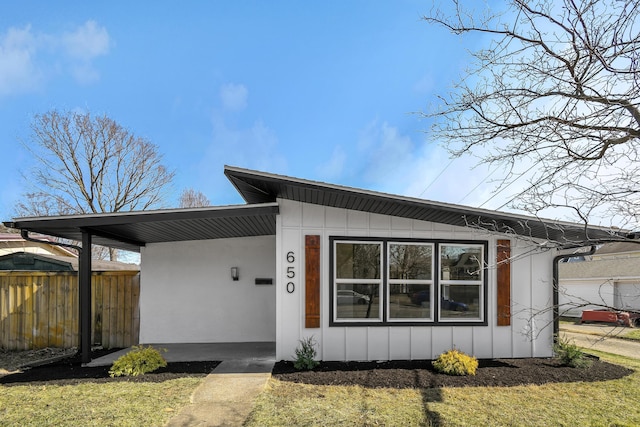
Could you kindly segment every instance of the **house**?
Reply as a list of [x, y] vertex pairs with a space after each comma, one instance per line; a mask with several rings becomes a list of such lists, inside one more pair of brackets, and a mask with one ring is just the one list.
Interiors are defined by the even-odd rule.
[[[92, 243], [141, 252], [140, 343], [275, 342], [277, 359], [290, 359], [302, 338], [314, 336], [319, 358], [325, 360], [432, 359], [453, 347], [482, 358], [551, 357], [553, 340], [554, 264], [562, 256], [549, 241], [568, 245], [612, 238], [612, 230], [392, 195], [228, 166], [223, 171], [248, 204], [243, 205], [136, 212], [17, 219], [6, 226], [81, 241], [86, 248]], [[91, 305], [80, 295], [84, 319]], [[86, 269], [91, 257], [80, 255]]]
[[29, 240], [25, 240], [20, 234], [7, 232], [0, 232], [0, 256], [19, 252], [23, 252], [44, 255], [71, 256], [76, 258], [77, 254], [71, 250], [62, 246], [55, 245], [56, 239], [49, 236], [41, 235], [33, 235], [32, 237], [40, 241], [36, 242]]
[[[43, 254], [28, 252], [16, 252], [9, 254], [0, 256], [0, 271], [78, 271], [79, 267], [79, 261], [77, 256], [43, 255]], [[104, 260], [92, 260], [92, 269], [96, 271], [134, 271], [139, 270], [139, 266], [135, 264]]]
[[611, 242], [603, 245], [596, 250], [594, 254], [590, 256], [590, 260], [619, 259], [623, 259], [640, 258], [640, 244], [631, 242]]
[[560, 314], [569, 317], [580, 317], [583, 310], [593, 310], [611, 308], [640, 312], [640, 264], [638, 260], [640, 256], [640, 245], [636, 243], [624, 242], [616, 242], [603, 245], [592, 254], [582, 261], [561, 263], [559, 270], [560, 286], [559, 290]]

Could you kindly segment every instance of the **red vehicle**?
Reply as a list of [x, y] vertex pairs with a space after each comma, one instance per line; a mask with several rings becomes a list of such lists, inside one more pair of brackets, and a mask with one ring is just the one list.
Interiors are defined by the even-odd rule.
[[621, 311], [616, 311], [605, 309], [600, 310], [585, 310], [582, 312], [581, 323], [590, 322], [595, 322], [614, 323], [630, 327], [634, 326], [640, 326], [640, 313]]

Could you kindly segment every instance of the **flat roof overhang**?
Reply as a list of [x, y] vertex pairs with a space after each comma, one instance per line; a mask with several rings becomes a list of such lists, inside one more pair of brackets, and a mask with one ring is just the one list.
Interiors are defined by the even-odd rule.
[[95, 244], [138, 252], [142, 246], [152, 243], [272, 235], [276, 232], [276, 217], [279, 212], [278, 204], [274, 202], [248, 205], [239, 205], [132, 212], [103, 213], [63, 216], [18, 218], [11, 222], [3, 223], [8, 227], [54, 236], [75, 241], [82, 241], [82, 233], [87, 232], [92, 235], [92, 242]]

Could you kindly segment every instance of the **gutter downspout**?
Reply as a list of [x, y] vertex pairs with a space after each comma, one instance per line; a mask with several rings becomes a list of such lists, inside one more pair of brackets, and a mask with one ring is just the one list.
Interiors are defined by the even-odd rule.
[[[78, 251], [79, 258], [78, 278], [79, 300], [79, 335], [81, 359], [83, 364], [91, 362], [91, 312], [91, 248], [91, 235], [83, 230], [82, 235], [83, 247], [79, 246], [65, 243], [44, 241], [33, 238], [28, 235], [29, 231], [25, 229], [20, 229], [21, 237], [25, 240], [38, 243], [42, 243], [71, 248]], [[83, 250], [84, 247], [90, 250]]]
[[554, 340], [557, 341], [559, 333], [559, 263], [561, 260], [571, 258], [580, 255], [591, 255], [595, 253], [597, 246], [595, 245], [591, 245], [591, 249], [587, 252], [558, 255], [554, 257], [553, 262], [553, 330]]

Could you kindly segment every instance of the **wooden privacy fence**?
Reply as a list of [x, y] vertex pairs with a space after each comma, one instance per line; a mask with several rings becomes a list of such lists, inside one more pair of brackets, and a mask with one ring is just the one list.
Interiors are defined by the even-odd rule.
[[[70, 348], [79, 346], [78, 330], [79, 326], [78, 279], [77, 272], [8, 271], [0, 273], [0, 348], [11, 350], [25, 350], [49, 347]], [[91, 315], [92, 345], [101, 345], [106, 348], [122, 348], [138, 344], [139, 328], [139, 295], [140, 291], [138, 271], [111, 271], [107, 272], [93, 272], [91, 281], [92, 299]]]

